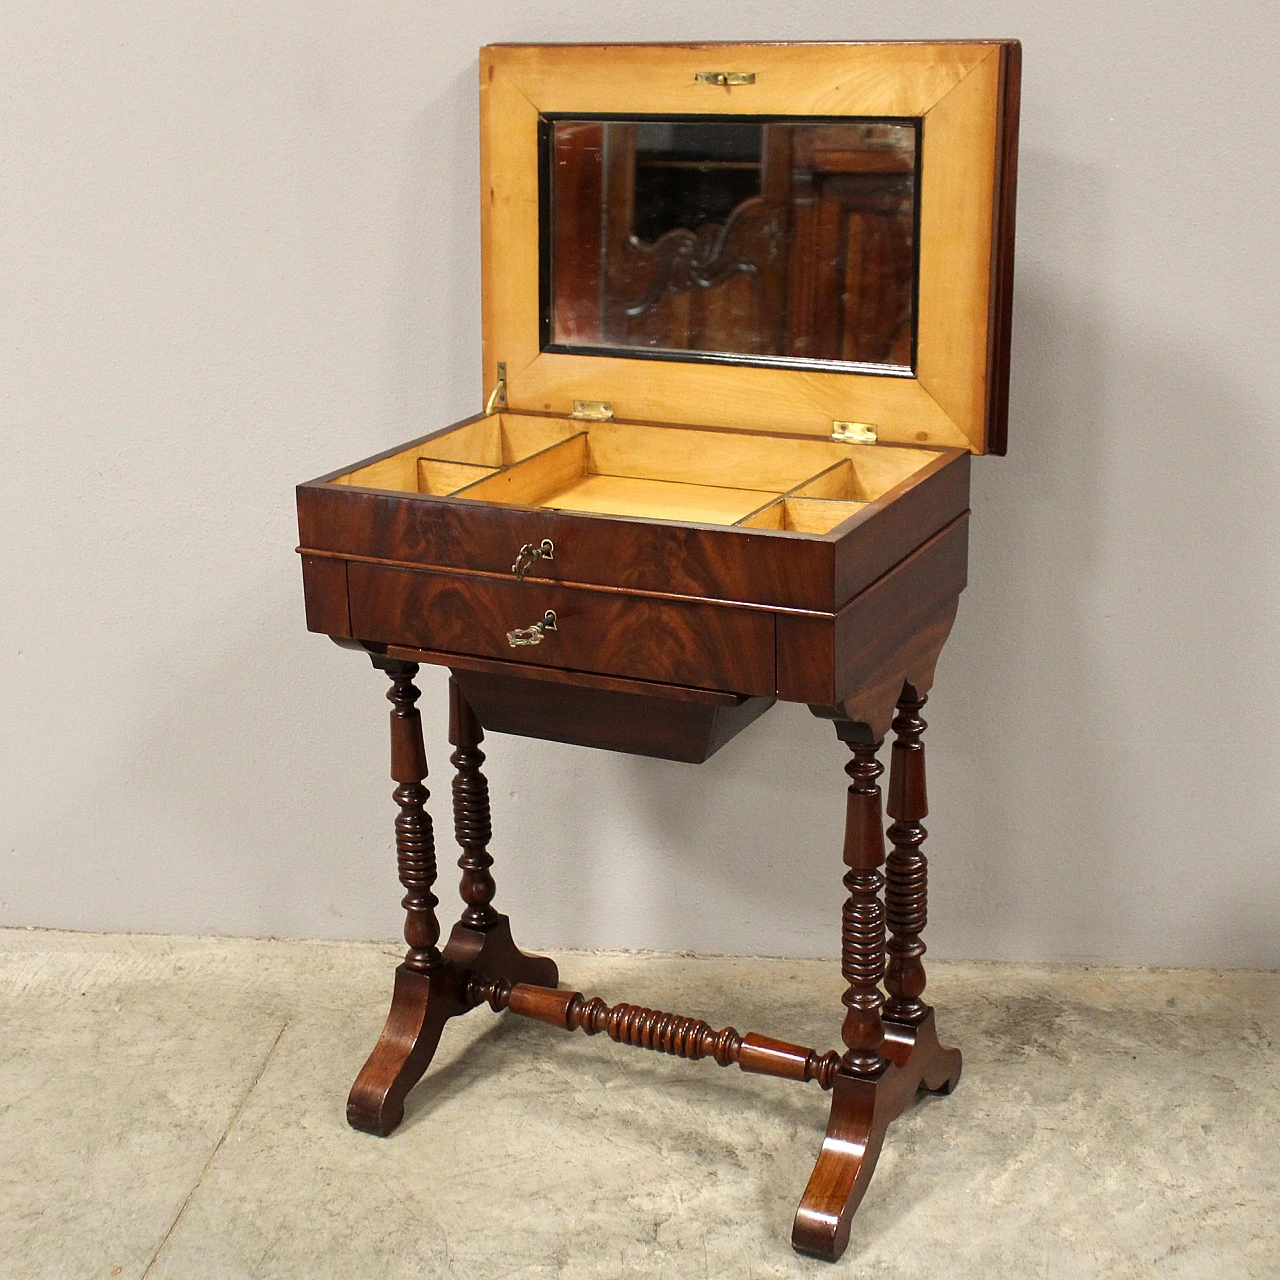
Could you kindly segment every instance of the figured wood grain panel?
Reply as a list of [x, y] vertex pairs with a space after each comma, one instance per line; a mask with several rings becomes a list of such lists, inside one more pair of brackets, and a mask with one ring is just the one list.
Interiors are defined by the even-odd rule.
[[837, 613], [835, 631], [837, 701], [845, 697], [876, 667], [885, 648], [890, 645], [909, 646], [914, 636], [925, 631], [927, 621], [957, 599], [967, 584], [968, 518], [967, 512], [939, 533], [894, 570]]
[[[773, 615], [764, 612], [587, 592], [532, 581], [503, 582], [353, 563], [349, 567], [352, 631], [360, 640], [496, 658], [518, 658], [519, 662], [772, 697], [775, 680]], [[541, 622], [547, 609], [557, 614], [557, 628], [539, 645], [512, 649], [506, 633]]]

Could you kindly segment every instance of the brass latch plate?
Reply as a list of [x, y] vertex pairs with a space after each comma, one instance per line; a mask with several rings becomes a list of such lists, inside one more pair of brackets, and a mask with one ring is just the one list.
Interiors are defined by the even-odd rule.
[[875, 443], [878, 439], [877, 427], [872, 424], [848, 421], [833, 420], [832, 439], [844, 442]]
[[723, 87], [754, 84], [756, 79], [756, 73], [750, 72], [720, 71], [703, 71], [695, 73], [695, 82]]
[[602, 422], [613, 420], [614, 415], [613, 405], [608, 402], [596, 401], [574, 400], [572, 418], [582, 420]]

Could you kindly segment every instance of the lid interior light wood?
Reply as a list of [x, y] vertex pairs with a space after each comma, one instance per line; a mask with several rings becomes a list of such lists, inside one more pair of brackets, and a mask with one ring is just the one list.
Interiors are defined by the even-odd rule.
[[[569, 413], [576, 401], [608, 401], [618, 419], [780, 431], [831, 437], [834, 422], [870, 423], [880, 441], [1005, 452], [1013, 216], [1020, 49], [1015, 41], [992, 42], [637, 46], [504, 45], [485, 48], [480, 57], [484, 369], [486, 399], [496, 387], [498, 363], [506, 365], [506, 406], [515, 411]], [[552, 240], [546, 201], [548, 136], [560, 121], [606, 120], [617, 136], [630, 136], [630, 121], [657, 116], [709, 125], [714, 121], [771, 122], [780, 136], [871, 121], [890, 122], [880, 130], [914, 131], [911, 342], [899, 341], [882, 367], [845, 359], [765, 358], [617, 349], [616, 344], [576, 345], [553, 328], [545, 305]], [[792, 211], [787, 231], [796, 241], [815, 232]]]

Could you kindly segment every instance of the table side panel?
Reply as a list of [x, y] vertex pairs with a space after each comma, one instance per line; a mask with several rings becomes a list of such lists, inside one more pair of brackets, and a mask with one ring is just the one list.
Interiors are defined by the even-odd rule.
[[309, 630], [337, 637], [350, 638], [352, 634], [350, 626], [348, 599], [347, 561], [303, 554], [302, 563], [306, 622]]
[[835, 608], [841, 608], [969, 508], [971, 454], [958, 451], [933, 463], [868, 506], [856, 526], [838, 541], [835, 550]]
[[934, 621], [963, 590], [967, 581], [968, 516], [965, 512], [831, 618], [777, 614], [777, 648], [778, 698], [829, 707], [843, 700], [896, 650], [909, 652], [913, 635], [925, 633]]

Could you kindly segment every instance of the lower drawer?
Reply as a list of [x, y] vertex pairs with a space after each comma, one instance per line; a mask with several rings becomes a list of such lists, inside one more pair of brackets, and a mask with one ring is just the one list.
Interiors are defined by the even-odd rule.
[[[771, 697], [776, 689], [774, 616], [764, 611], [656, 600], [612, 592], [587, 591], [531, 581], [513, 582], [348, 562], [351, 633], [360, 640], [511, 660], [532, 664]], [[507, 633], [539, 623], [549, 609], [556, 615], [556, 629], [546, 631], [538, 644], [512, 646]]]

